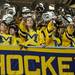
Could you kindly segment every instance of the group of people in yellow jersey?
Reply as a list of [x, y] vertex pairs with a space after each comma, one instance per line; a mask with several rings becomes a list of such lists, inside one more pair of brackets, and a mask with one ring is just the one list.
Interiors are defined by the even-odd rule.
[[[31, 16], [29, 16], [26, 18], [21, 20], [20, 24], [16, 25], [16, 26], [12, 25], [8, 26], [4, 21], [1, 22], [0, 27], [0, 44], [5, 45], [16, 45], [31, 46], [39, 46], [46, 47], [44, 46], [55, 47], [61, 47], [59, 46], [64, 47], [74, 47], [75, 45], [75, 39], [73, 35], [74, 31], [74, 27], [73, 24], [69, 24], [65, 29], [63, 34], [61, 34], [61, 37], [57, 37], [55, 36], [56, 32], [56, 28], [57, 29], [52, 20], [49, 21], [47, 25], [43, 26], [41, 26], [40, 30], [37, 26], [36, 28], [36, 24], [34, 20]], [[16, 34], [16, 29], [19, 29], [18, 30], [18, 37]], [[17, 28], [16, 27], [17, 26]]]

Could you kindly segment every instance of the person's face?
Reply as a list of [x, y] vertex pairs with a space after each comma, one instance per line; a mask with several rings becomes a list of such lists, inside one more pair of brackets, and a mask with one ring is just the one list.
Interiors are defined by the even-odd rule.
[[3, 23], [1, 23], [0, 28], [1, 31], [5, 32], [7, 30], [7, 26]]
[[32, 27], [33, 25], [33, 19], [31, 18], [27, 18], [26, 24], [28, 27]]
[[10, 28], [10, 33], [11, 35], [15, 35], [15, 32], [14, 28]]

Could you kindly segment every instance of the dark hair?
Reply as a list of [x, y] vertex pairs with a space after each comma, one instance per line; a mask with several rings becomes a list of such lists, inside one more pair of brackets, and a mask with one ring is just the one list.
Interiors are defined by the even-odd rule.
[[[16, 25], [12, 25], [9, 27], [9, 31], [12, 27], [15, 31], [15, 33], [18, 38], [19, 36], [18, 31], [18, 27]], [[9, 32], [9, 34], [10, 34], [10, 33]]]
[[10, 28], [8, 29], [13, 28], [16, 32], [17, 27], [14, 25], [12, 25], [8, 27]]

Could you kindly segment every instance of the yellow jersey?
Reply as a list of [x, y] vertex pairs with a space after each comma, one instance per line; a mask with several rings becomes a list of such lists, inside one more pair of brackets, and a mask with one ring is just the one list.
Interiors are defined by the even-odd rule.
[[13, 36], [12, 37], [12, 45], [19, 45], [21, 43], [21, 39], [19, 37]]
[[45, 43], [46, 41], [46, 46], [48, 46], [53, 47], [51, 46], [56, 47], [54, 46], [59, 46], [61, 42], [59, 38], [55, 37], [54, 34], [55, 27], [52, 21], [50, 21], [49, 24], [48, 24], [46, 29], [45, 30], [45, 34], [46, 38]]
[[30, 45], [28, 46], [32, 45], [33, 46], [38, 46], [39, 45], [38, 42], [38, 35], [37, 31], [32, 30], [34, 29], [29, 29], [29, 32], [23, 23], [22, 21], [19, 26], [19, 35], [22, 41], [22, 45], [23, 44], [26, 46]]
[[74, 40], [73, 39], [71, 35], [70, 36], [67, 32], [63, 32], [65, 33], [62, 35], [62, 46], [65, 47], [72, 47], [73, 45]]
[[5, 45], [11, 45], [12, 43], [12, 36], [8, 34], [0, 34], [0, 44]]

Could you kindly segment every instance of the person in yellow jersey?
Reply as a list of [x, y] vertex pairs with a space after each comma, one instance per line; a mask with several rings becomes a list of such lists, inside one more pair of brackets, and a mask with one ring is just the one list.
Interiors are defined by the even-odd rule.
[[9, 34], [12, 35], [12, 45], [19, 45], [21, 41], [21, 40], [18, 35], [18, 30], [16, 25], [12, 25], [10, 26], [9, 27]]
[[38, 41], [41, 46], [44, 47], [46, 46], [45, 39], [46, 35], [45, 35], [46, 23], [44, 22], [40, 22], [42, 23], [38, 24], [37, 29], [38, 35], [39, 33], [38, 38], [39, 40]]
[[26, 46], [39, 46], [38, 39], [38, 34], [36, 28], [36, 24], [34, 22], [33, 18], [31, 16], [27, 16], [27, 18], [25, 20], [23, 19], [20, 24], [19, 27], [19, 35], [22, 41], [21, 45], [22, 44]]
[[63, 35], [62, 36], [62, 47], [73, 47], [74, 40], [73, 37], [74, 28], [73, 24], [69, 24], [66, 29]]
[[7, 24], [3, 21], [0, 25], [0, 44], [5, 45], [10, 45], [11, 44], [12, 36], [8, 34], [8, 28]]
[[46, 39], [45, 42], [46, 42], [46, 46], [52, 47], [59, 46], [61, 42], [59, 38], [55, 37], [56, 26], [55, 28], [53, 21], [50, 21], [48, 24], [46, 29], [45, 30]]

